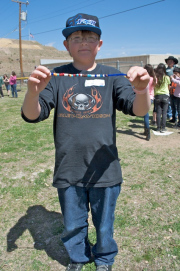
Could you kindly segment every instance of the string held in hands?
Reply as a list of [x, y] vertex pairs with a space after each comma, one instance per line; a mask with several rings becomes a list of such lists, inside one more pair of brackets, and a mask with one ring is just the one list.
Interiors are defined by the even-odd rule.
[[127, 74], [123, 73], [113, 74], [77, 74], [61, 73], [51, 73], [51, 75], [56, 76], [60, 76], [75, 77], [103, 77], [118, 76], [123, 76], [127, 77]]

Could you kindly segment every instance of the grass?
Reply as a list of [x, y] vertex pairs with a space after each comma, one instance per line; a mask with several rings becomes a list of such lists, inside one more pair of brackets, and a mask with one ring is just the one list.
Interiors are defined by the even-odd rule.
[[[64, 270], [69, 260], [65, 249], [60, 238], [63, 228], [63, 219], [60, 209], [56, 189], [52, 187], [52, 180], [54, 164], [53, 119], [53, 112], [47, 121], [36, 124], [28, 124], [21, 119], [20, 111], [26, 88], [22, 88], [17, 99], [8, 98], [0, 99], [1, 120], [0, 141], [0, 200], [0, 233], [0, 270], [6, 271], [17, 270], [30, 271], [39, 270], [43, 271]], [[145, 140], [143, 133], [143, 118], [127, 116], [118, 111], [117, 118], [117, 145], [123, 173], [124, 180], [120, 197], [119, 196], [115, 215], [114, 232], [114, 237], [118, 245], [119, 251], [113, 266], [113, 271], [180, 271], [180, 210], [179, 206], [180, 184], [180, 169], [179, 164], [180, 160], [179, 139], [180, 130], [174, 129], [172, 124], [167, 123], [168, 130], [174, 133], [169, 136], [155, 136], [151, 131], [151, 138], [149, 142]], [[93, 245], [96, 241], [96, 235], [90, 215], [89, 220], [89, 240]], [[95, 271], [94, 262], [84, 265], [83, 271]]]

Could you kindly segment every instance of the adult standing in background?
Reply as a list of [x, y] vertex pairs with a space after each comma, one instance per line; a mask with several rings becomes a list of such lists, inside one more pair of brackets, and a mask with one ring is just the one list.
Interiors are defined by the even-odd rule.
[[2, 85], [4, 84], [2, 76], [0, 76], [0, 92], [1, 98], [4, 98], [3, 90], [2, 89]]
[[3, 77], [3, 79], [7, 92], [9, 98], [10, 92], [10, 88], [9, 79], [7, 75], [8, 74], [4, 74]]
[[[170, 95], [170, 97], [168, 109], [167, 114], [167, 118], [170, 119], [170, 122], [175, 123], [177, 118], [177, 114], [176, 109], [174, 102], [174, 94], [173, 96], [171, 92]], [[176, 66], [174, 65], [178, 64], [178, 59], [173, 56], [169, 56], [165, 61], [167, 65], [166, 72], [166, 76], [167, 74], [170, 78], [173, 74], [173, 71]], [[172, 116], [172, 120], [171, 118]]]
[[9, 82], [11, 86], [12, 95], [13, 99], [15, 94], [16, 99], [18, 97], [17, 93], [16, 84], [16, 77], [17, 79], [16, 74], [13, 70], [12, 73], [13, 74], [11, 74]]

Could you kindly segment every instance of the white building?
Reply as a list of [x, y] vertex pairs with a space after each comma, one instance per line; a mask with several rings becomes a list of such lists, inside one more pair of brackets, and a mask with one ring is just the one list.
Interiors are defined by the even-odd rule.
[[[126, 73], [131, 66], [136, 66], [134, 65], [143, 66], [146, 64], [150, 64], [154, 67], [156, 67], [159, 63], [163, 63], [166, 64], [164, 60], [170, 56], [166, 54], [164, 55], [158, 54], [154, 54], [152, 55], [148, 55], [130, 56], [124, 57], [110, 58], [100, 59], [96, 59], [96, 62], [99, 63], [115, 67], [121, 71]], [[72, 59], [67, 60], [63, 60], [45, 59], [40, 59], [40, 64], [45, 66], [49, 68], [49, 69], [53, 69], [55, 67], [64, 65], [72, 62]], [[179, 67], [180, 65], [180, 55], [172, 55], [179, 60]]]

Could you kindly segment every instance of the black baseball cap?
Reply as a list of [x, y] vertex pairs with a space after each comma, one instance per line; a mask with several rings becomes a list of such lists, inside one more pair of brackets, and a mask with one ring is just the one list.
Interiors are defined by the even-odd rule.
[[102, 32], [99, 26], [99, 21], [97, 17], [92, 15], [84, 14], [80, 13], [76, 15], [67, 19], [66, 23], [66, 27], [67, 28], [63, 29], [62, 33], [65, 37], [66, 38], [74, 32], [82, 30], [86, 30], [91, 31], [99, 35], [100, 36]]

